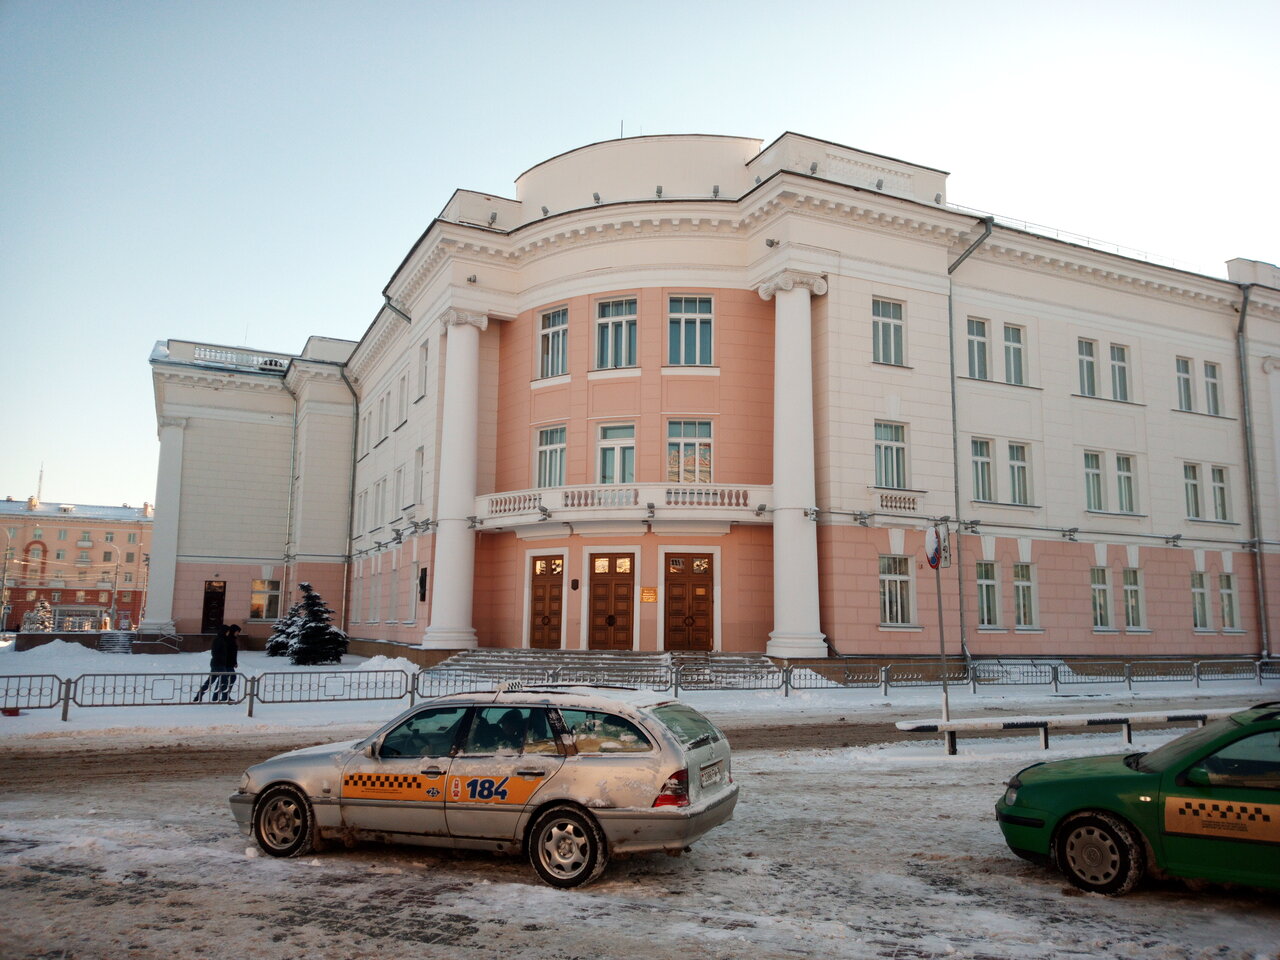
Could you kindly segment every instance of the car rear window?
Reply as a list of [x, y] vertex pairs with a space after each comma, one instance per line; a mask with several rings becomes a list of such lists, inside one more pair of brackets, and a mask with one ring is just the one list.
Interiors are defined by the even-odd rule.
[[652, 708], [652, 714], [665, 726], [686, 746], [700, 740], [708, 743], [720, 740], [723, 736], [713, 723], [693, 708], [681, 703], [669, 703]]
[[653, 746], [642, 731], [627, 719], [598, 711], [561, 708], [560, 713], [577, 751], [581, 753], [627, 753], [648, 752]]

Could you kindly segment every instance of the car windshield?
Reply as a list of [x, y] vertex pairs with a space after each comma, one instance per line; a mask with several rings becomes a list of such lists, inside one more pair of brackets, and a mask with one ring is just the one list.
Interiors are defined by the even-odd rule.
[[682, 703], [668, 703], [653, 708], [652, 712], [656, 718], [675, 734], [683, 745], [690, 746], [695, 744], [715, 742], [722, 738], [720, 731], [704, 716], [692, 708]]
[[1178, 738], [1150, 752], [1140, 755], [1136, 762], [1136, 769], [1148, 773], [1161, 773], [1178, 766], [1190, 759], [1205, 746], [1225, 732], [1239, 726], [1229, 716], [1211, 722], [1200, 728], [1189, 732]]

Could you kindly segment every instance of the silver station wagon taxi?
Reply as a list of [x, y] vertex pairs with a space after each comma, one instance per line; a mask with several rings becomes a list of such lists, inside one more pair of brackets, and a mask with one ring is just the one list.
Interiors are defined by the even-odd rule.
[[229, 803], [239, 825], [268, 855], [291, 858], [321, 847], [325, 840], [371, 840], [527, 854], [538, 876], [555, 887], [576, 887], [598, 878], [611, 856], [662, 851], [677, 855], [712, 828], [731, 819], [737, 800], [728, 740], [709, 720], [685, 703], [649, 692], [592, 687], [515, 688], [504, 685], [495, 691], [448, 695], [411, 708], [362, 741], [313, 747], [282, 754], [249, 768]]

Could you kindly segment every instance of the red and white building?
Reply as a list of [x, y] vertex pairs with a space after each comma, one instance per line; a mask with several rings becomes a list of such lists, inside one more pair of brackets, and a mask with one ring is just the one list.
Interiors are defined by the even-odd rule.
[[3, 585], [3, 601], [0, 605], [0, 630], [21, 631], [25, 616], [33, 613], [41, 600], [49, 603], [58, 630], [133, 629], [141, 618], [147, 584], [147, 561], [150, 550], [153, 508], [147, 503], [140, 508], [40, 502], [35, 496], [20, 501], [10, 498], [0, 501], [0, 581]]
[[1221, 280], [1032, 233], [948, 204], [945, 172], [789, 133], [772, 142], [717, 136], [640, 137], [593, 144], [537, 164], [517, 179], [514, 199], [458, 190], [393, 272], [374, 320], [357, 342], [313, 338], [298, 357], [168, 340], [152, 356], [162, 448], [147, 629], [199, 632], [221, 615], [263, 635], [305, 579], [315, 584], [352, 635], [451, 649], [473, 646], [753, 651], [784, 657], [937, 651], [939, 596], [922, 548], [926, 529], [947, 528], [951, 563], [938, 577], [948, 648], [978, 655], [1234, 655], [1272, 652], [1279, 618], [1280, 269], [1236, 259]]

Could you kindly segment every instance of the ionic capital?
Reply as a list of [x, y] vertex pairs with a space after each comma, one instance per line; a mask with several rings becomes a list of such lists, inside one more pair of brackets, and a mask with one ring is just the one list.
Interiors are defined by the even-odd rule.
[[1262, 372], [1268, 375], [1280, 370], [1280, 357], [1274, 356], [1267, 356], [1262, 359], [1261, 366]]
[[792, 269], [784, 269], [758, 286], [757, 291], [763, 300], [771, 300], [778, 291], [789, 291], [797, 287], [807, 288], [815, 296], [825, 295], [829, 287], [825, 277], [819, 274]]
[[441, 324], [447, 331], [449, 327], [469, 325], [476, 327], [479, 331], [486, 331], [488, 323], [488, 318], [487, 314], [451, 308], [443, 313], [439, 319]]
[[162, 416], [158, 418], [157, 424], [159, 429], [175, 427], [184, 431], [188, 423], [188, 418], [167, 416]]

